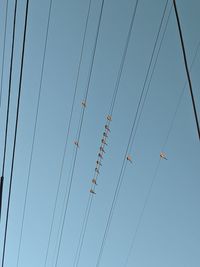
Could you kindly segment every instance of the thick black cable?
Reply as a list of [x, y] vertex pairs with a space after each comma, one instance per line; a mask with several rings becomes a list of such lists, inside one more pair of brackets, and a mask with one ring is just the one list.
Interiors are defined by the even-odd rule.
[[155, 52], [160, 33], [163, 23], [164, 18], [169, 0], [167, 0], [164, 9], [161, 20], [156, 38], [153, 49], [146, 75], [144, 83], [139, 100], [134, 118], [128, 142], [124, 156], [121, 169], [118, 180], [114, 195], [109, 214], [107, 221], [107, 222], [103, 237], [101, 244], [100, 251], [97, 260], [96, 267], [99, 267], [103, 252], [108, 233], [113, 215], [114, 209], [116, 205], [116, 203], [120, 190], [124, 175], [124, 172], [126, 168], [127, 160], [127, 155], [130, 148], [131, 143], [137, 119], [145, 90], [147, 81]]
[[8, 9], [8, 3], [9, 1], [7, 0], [6, 3], [6, 9], [4, 28], [3, 44], [3, 54], [2, 58], [1, 71], [1, 75], [0, 90], [0, 107], [1, 109], [2, 98], [3, 82], [4, 71], [5, 59], [5, 55], [6, 39], [7, 25]]
[[[124, 267], [125, 267], [128, 265], [129, 259], [133, 250], [136, 240], [137, 235], [144, 215], [145, 210], [149, 200], [152, 190], [154, 184], [157, 177], [158, 171], [160, 164], [161, 160], [160, 159], [160, 157], [156, 166], [155, 171], [153, 176], [148, 190], [145, 199], [136, 227], [132, 238], [131, 243], [125, 262]], [[168, 131], [162, 146], [161, 151], [165, 151], [164, 150], [166, 146], [171, 132], [173, 128], [175, 119], [177, 115], [178, 110], [180, 106], [181, 101], [186, 87], [186, 81], [182, 89], [173, 115], [170, 123]], [[199, 42], [195, 51], [190, 68], [190, 72], [191, 71], [195, 61], [198, 51], [200, 47], [200, 42]]]
[[49, 252], [50, 244], [52, 233], [55, 218], [56, 206], [57, 208], [58, 197], [60, 189], [61, 181], [62, 178], [64, 165], [66, 154], [68, 144], [69, 134], [71, 129], [71, 125], [74, 108], [77, 91], [80, 72], [82, 62], [83, 54], [85, 43], [86, 36], [88, 25], [89, 16], [91, 7], [91, 0], [89, 0], [89, 2], [87, 14], [86, 19], [84, 32], [83, 37], [81, 48], [80, 59], [79, 59], [77, 75], [75, 85], [73, 97], [68, 125], [66, 139], [65, 143], [64, 148], [60, 171], [58, 184], [56, 194], [53, 210], [49, 235], [46, 253], [45, 258], [45, 262], [44, 266], [46, 267], [47, 263], [48, 256]]
[[36, 132], [37, 128], [38, 116], [39, 112], [40, 102], [42, 87], [44, 70], [46, 55], [47, 46], [48, 40], [49, 29], [50, 21], [52, 6], [52, 0], [50, 0], [49, 10], [48, 13], [48, 17], [46, 33], [45, 38], [44, 51], [42, 61], [42, 65], [40, 78], [39, 91], [37, 101], [36, 113], [34, 126], [32, 143], [31, 147], [31, 151], [29, 164], [28, 169], [28, 176], [26, 186], [25, 196], [23, 208], [22, 217], [22, 221], [21, 225], [19, 242], [17, 258], [17, 267], [19, 266], [19, 261], [20, 257], [21, 247], [23, 232], [24, 223], [26, 210], [28, 193], [30, 180], [31, 171], [32, 167], [32, 163], [34, 148]]
[[21, 63], [20, 72], [19, 85], [17, 103], [16, 118], [14, 135], [14, 139], [12, 156], [11, 167], [10, 180], [8, 196], [8, 200], [6, 216], [6, 220], [4, 237], [3, 246], [3, 250], [1, 266], [2, 267], [4, 266], [5, 256], [6, 245], [7, 237], [8, 223], [9, 217], [10, 203], [12, 188], [13, 174], [15, 158], [15, 154], [17, 138], [18, 123], [19, 119], [20, 104], [21, 96], [22, 82], [23, 74], [24, 60], [25, 48], [26, 42], [27, 24], [28, 16], [29, 4], [29, 0], [27, 0], [26, 4], [25, 17], [24, 25], [23, 42], [21, 58]]
[[[109, 113], [108, 114], [112, 117], [113, 112], [120, 83], [123, 69], [128, 48], [130, 41], [134, 21], [135, 21], [136, 12], [139, 0], [136, 0], [134, 7], [128, 32], [127, 37], [125, 42], [125, 46], [123, 52], [119, 68], [112, 98], [110, 106]], [[80, 258], [81, 252], [86, 231], [90, 213], [93, 196], [89, 195], [88, 201], [85, 212], [83, 223], [81, 228], [81, 232], [79, 238], [77, 249], [75, 255], [73, 266], [78, 266]], [[110, 122], [108, 119], [107, 123], [108, 127], [110, 126]], [[93, 185], [93, 190], [95, 187], [95, 185]], [[105, 144], [104, 146], [103, 144], [103, 150], [104, 148]], [[97, 182], [97, 177], [96, 180]]]
[[[13, 19], [13, 26], [12, 37], [11, 54], [10, 61], [9, 76], [8, 95], [7, 102], [6, 121], [4, 139], [4, 145], [3, 156], [2, 169], [0, 189], [0, 194], [1, 192], [0, 199], [0, 219], [1, 217], [2, 203], [3, 191], [4, 175], [6, 158], [7, 146], [8, 127], [9, 121], [10, 103], [11, 92], [12, 82], [13, 62], [14, 52], [15, 42], [15, 38], [16, 20], [17, 4], [17, 0], [15, 2], [15, 3]], [[2, 71], [1, 83], [2, 83], [3, 77], [3, 73]], [[8, 5], [8, 2], [7, 3]], [[7, 22], [6, 23], [7, 25]]]
[[[68, 207], [71, 190], [74, 174], [76, 163], [78, 148], [78, 146], [75, 146], [75, 151], [73, 160], [72, 169], [69, 181], [69, 185], [68, 190], [66, 188], [66, 192], [65, 197], [66, 201], [63, 218], [62, 222], [60, 235], [58, 243], [58, 247], [56, 255], [56, 259], [55, 266], [57, 266], [59, 257], [60, 249], [63, 233]], [[88, 77], [85, 93], [85, 96], [84, 101], [86, 104], [90, 85], [91, 78], [96, 52], [97, 44], [99, 36], [100, 27], [102, 18], [103, 9], [105, 0], [102, 0], [101, 5], [100, 13], [99, 16], [97, 29], [96, 33], [94, 46], [93, 48], [91, 60]], [[81, 133], [83, 122], [85, 111], [85, 107], [83, 107], [81, 112], [78, 130], [77, 131], [77, 136], [76, 134], [77, 139], [76, 140], [78, 143], [79, 144]]]
[[180, 22], [177, 8], [175, 0], [173, 0], [173, 4], [176, 17], [178, 28], [181, 44], [182, 51], [183, 55], [185, 68], [186, 70], [187, 78], [189, 86], [190, 93], [192, 102], [193, 109], [196, 125], [199, 139], [200, 141], [200, 130], [198, 118], [195, 102], [192, 86], [192, 84], [188, 67], [187, 59], [186, 54], [184, 43], [181, 27], [181, 26]]

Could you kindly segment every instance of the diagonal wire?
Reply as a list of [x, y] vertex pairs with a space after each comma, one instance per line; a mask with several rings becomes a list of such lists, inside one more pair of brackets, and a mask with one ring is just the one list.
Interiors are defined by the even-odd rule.
[[[130, 41], [134, 21], [138, 4], [139, 1], [137, 0], [135, 3], [131, 20], [126, 40], [125, 45], [123, 52], [122, 57], [120, 64], [116, 82], [111, 102], [109, 111], [109, 115], [112, 117], [113, 112], [119, 87], [123, 69], [127, 52]], [[88, 198], [88, 200], [84, 216], [84, 219], [82, 224], [81, 231], [79, 238], [78, 244], [75, 255], [73, 266], [78, 266], [82, 249], [83, 245], [83, 243], [86, 231], [90, 213], [93, 197], [94, 196], [90, 194]], [[110, 119], [109, 121], [108, 118], [106, 123], [109, 128], [110, 123]], [[93, 185], [93, 190], [95, 189], [95, 185]], [[105, 146], [105, 144], [104, 143], [103, 146], [103, 150]], [[97, 175], [96, 180], [97, 182], [98, 175], [96, 174]], [[97, 159], [100, 161], [101, 163], [101, 159]]]
[[[165, 143], [164, 143], [163, 147], [165, 147], [165, 146], [168, 141], [169, 136], [173, 127], [177, 113], [179, 109], [181, 102], [183, 96], [187, 85], [187, 81], [185, 81], [185, 83], [182, 90], [181, 90], [179, 98], [175, 112], [168, 131]], [[197, 56], [200, 48], [200, 41], [199, 41], [195, 50], [195, 52], [193, 57], [192, 62], [190, 66], [190, 72], [191, 72]]]
[[10, 203], [12, 188], [13, 174], [15, 158], [15, 154], [17, 138], [17, 134], [19, 117], [20, 106], [21, 94], [22, 83], [23, 75], [24, 60], [25, 50], [26, 41], [27, 25], [28, 16], [29, 4], [29, 0], [27, 0], [26, 5], [25, 18], [24, 25], [23, 42], [21, 58], [20, 77], [19, 82], [19, 86], [18, 93], [17, 102], [16, 119], [15, 124], [14, 139], [12, 156], [11, 167], [10, 180], [9, 187], [8, 200], [6, 216], [6, 222], [4, 235], [3, 246], [3, 250], [1, 266], [2, 267], [4, 266], [5, 256], [6, 245], [7, 237], [8, 223], [9, 217]]
[[168, 14], [162, 36], [160, 42], [159, 46], [154, 63], [152, 69], [151, 73], [147, 87], [147, 89], [144, 96], [142, 104], [137, 121], [133, 138], [131, 143], [130, 150], [132, 150], [132, 148], [137, 132], [140, 120], [141, 120], [141, 116], [144, 108], [149, 91], [152, 80], [157, 64], [157, 63], [162, 46], [166, 33], [167, 28], [169, 23], [169, 20], [171, 15], [172, 9], [172, 4]]
[[187, 78], [189, 86], [190, 93], [192, 102], [193, 109], [196, 125], [197, 130], [199, 139], [200, 141], [200, 128], [198, 118], [195, 102], [193, 91], [192, 84], [188, 67], [187, 59], [186, 54], [184, 43], [181, 27], [181, 26], [180, 22], [177, 8], [175, 0], [173, 0], [173, 4], [176, 17], [178, 28], [181, 44], [182, 51], [183, 55], [185, 68], [186, 70]]
[[[15, 2], [14, 13], [12, 37], [11, 54], [10, 61], [9, 76], [8, 95], [7, 102], [6, 121], [5, 131], [4, 138], [4, 145], [3, 156], [2, 169], [0, 189], [0, 217], [1, 219], [2, 203], [3, 192], [4, 176], [5, 166], [6, 158], [7, 146], [8, 126], [9, 122], [10, 102], [11, 92], [12, 82], [13, 62], [14, 53], [15, 41], [16, 20], [17, 4], [17, 0]], [[3, 58], [2, 67], [1, 86], [1, 90], [2, 92], [3, 76], [4, 57], [4, 55]], [[8, 2], [7, 0], [6, 13], [5, 30], [6, 32], [7, 18], [7, 12], [8, 6]], [[4, 44], [5, 46], [6, 33], [5, 31], [4, 40]], [[5, 49], [5, 48], [6, 47], [2, 48]]]
[[110, 109], [109, 114], [112, 115], [115, 103], [116, 98], [118, 91], [120, 82], [123, 69], [126, 56], [128, 48], [129, 42], [130, 42], [131, 34], [133, 26], [133, 24], [135, 20], [136, 13], [138, 5], [139, 0], [136, 0], [134, 7], [134, 8], [130, 24], [126, 41], [125, 46], [123, 53], [122, 58], [120, 65], [120, 67], [118, 73], [117, 80], [115, 86], [115, 91], [114, 91], [111, 105]]
[[17, 267], [19, 266], [20, 255], [21, 251], [21, 246], [23, 234], [23, 231], [25, 216], [27, 204], [27, 200], [29, 187], [31, 170], [32, 166], [32, 162], [34, 149], [35, 139], [37, 127], [38, 116], [39, 112], [40, 102], [42, 87], [44, 70], [46, 55], [47, 46], [48, 40], [49, 28], [51, 15], [52, 5], [52, 0], [50, 0], [50, 2], [48, 14], [48, 19], [46, 33], [45, 40], [44, 51], [43, 55], [41, 73], [40, 78], [39, 91], [37, 101], [36, 113], [34, 126], [33, 135], [32, 141], [30, 158], [29, 163], [28, 172], [28, 176], [26, 186], [25, 196], [23, 208], [22, 220], [20, 234], [18, 250], [17, 259]]
[[[133, 251], [136, 240], [137, 235], [143, 218], [145, 210], [149, 200], [152, 190], [154, 184], [158, 174], [158, 170], [160, 165], [161, 160], [159, 159], [157, 164], [155, 170], [153, 177], [146, 196], [145, 199], [136, 227], [132, 238], [131, 243], [125, 262], [124, 267], [127, 267], [132, 251]], [[163, 151], [168, 143], [169, 137], [173, 128], [176, 116], [179, 109], [184, 92], [185, 91], [187, 82], [186, 81], [182, 89], [174, 112], [168, 129], [167, 134], [163, 143], [161, 151]], [[190, 71], [191, 71], [195, 62], [200, 46], [200, 42], [199, 42], [195, 50], [194, 56], [193, 57], [192, 62], [190, 66]]]
[[7, 26], [8, 10], [8, 3], [9, 1], [7, 0], [6, 3], [6, 13], [5, 17], [4, 30], [3, 45], [3, 54], [2, 58], [1, 71], [1, 75], [0, 90], [0, 107], [1, 109], [2, 97], [3, 83], [4, 69], [5, 61], [5, 57], [6, 37]]
[[89, 0], [88, 10], [87, 13], [85, 25], [85, 29], [84, 31], [82, 43], [80, 57], [78, 65], [77, 77], [76, 78], [75, 86], [72, 103], [67, 131], [66, 141], [64, 147], [63, 155], [61, 165], [58, 184], [56, 194], [55, 200], [52, 217], [49, 235], [46, 253], [45, 257], [45, 261], [44, 266], [46, 267], [47, 263], [48, 256], [49, 252], [50, 244], [52, 233], [54, 223], [55, 219], [55, 215], [58, 199], [59, 192], [60, 190], [61, 180], [63, 173], [64, 162], [65, 160], [68, 143], [69, 135], [71, 127], [72, 117], [74, 109], [75, 101], [77, 92], [78, 84], [80, 73], [81, 63], [82, 65], [83, 52], [85, 44], [86, 34], [88, 26], [88, 23], [91, 6], [91, 0]]
[[[63, 218], [61, 225], [61, 229], [58, 243], [58, 247], [56, 255], [56, 260], [55, 265], [57, 267], [60, 250], [63, 232], [67, 213], [69, 200], [70, 196], [71, 190], [74, 174], [76, 163], [77, 154], [78, 150], [78, 146], [75, 146], [72, 168], [71, 174], [69, 180], [69, 186], [70, 187], [66, 188], [64, 204], [66, 200]], [[87, 83], [86, 87], [84, 100], [86, 104], [90, 86], [90, 82], [93, 68], [96, 51], [99, 35], [100, 28], [104, 4], [105, 0], [102, 0], [101, 4], [101, 8], [99, 17], [97, 29], [96, 33], [94, 46], [93, 48], [91, 62], [89, 70]], [[83, 122], [85, 112], [85, 108], [83, 107], [81, 111], [79, 125], [77, 131], [76, 140], [79, 144], [80, 139]]]
[[168, 3], [168, 0], [167, 0], [165, 5], [158, 31], [154, 45], [149, 65], [147, 71], [145, 79], [141, 93], [134, 118], [128, 142], [124, 156], [121, 169], [118, 180], [114, 195], [107, 222], [100, 248], [99, 254], [97, 260], [96, 267], [99, 267], [101, 260], [105, 244], [110, 226], [111, 221], [113, 216], [114, 209], [116, 205], [117, 200], [121, 186], [122, 183], [127, 162], [127, 155], [130, 148], [131, 143], [136, 123], [137, 118], [139, 113], [140, 105], [141, 105], [146, 86], [147, 81], [155, 52], [163, 23], [164, 18], [166, 11]]

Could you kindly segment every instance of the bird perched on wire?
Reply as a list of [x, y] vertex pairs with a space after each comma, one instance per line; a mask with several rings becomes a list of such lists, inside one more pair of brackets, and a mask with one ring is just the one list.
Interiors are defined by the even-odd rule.
[[105, 129], [110, 132], [110, 129], [108, 125], [105, 125]]
[[86, 101], [82, 101], [82, 105], [85, 109], [86, 107]]
[[78, 141], [74, 141], [74, 143], [79, 149], [79, 145]]
[[100, 151], [104, 153], [105, 153], [105, 151], [103, 147], [101, 145], [100, 147]]
[[102, 139], [101, 142], [106, 145], [107, 145], [106, 141], [104, 140], [106, 139]]
[[166, 156], [162, 151], [160, 154], [160, 158], [163, 159], [167, 160]]
[[97, 165], [102, 166], [101, 162], [97, 160], [96, 163]]
[[97, 185], [97, 182], [95, 178], [93, 180], [92, 178], [92, 183], [96, 185]]
[[107, 119], [108, 121], [112, 121], [112, 117], [109, 115], [108, 114]]
[[128, 155], [127, 158], [128, 161], [132, 163], [132, 159], [130, 155]]
[[101, 153], [99, 153], [98, 156], [99, 158], [103, 159], [103, 157]]
[[90, 193], [95, 194], [97, 193], [92, 189], [90, 189]]
[[98, 175], [99, 174], [99, 170], [96, 166], [95, 171]]
[[106, 139], [108, 136], [106, 132], [104, 132], [103, 135]]

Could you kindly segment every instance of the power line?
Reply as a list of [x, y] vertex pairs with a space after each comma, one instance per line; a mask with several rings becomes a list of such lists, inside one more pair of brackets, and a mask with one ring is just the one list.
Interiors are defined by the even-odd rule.
[[[172, 4], [168, 15], [168, 16], [166, 20], [165, 26], [163, 32], [160, 42], [159, 47], [157, 51], [156, 57], [153, 65], [149, 80], [147, 87], [147, 89], [144, 96], [142, 104], [137, 121], [133, 138], [131, 144], [131, 149], [129, 150], [132, 150], [132, 148], [137, 132], [140, 120], [141, 120], [141, 116], [144, 108], [149, 91], [152, 80], [156, 67], [160, 52], [165, 36], [169, 21], [171, 14], [172, 8]], [[144, 85], [145, 86], [146, 82]], [[147, 79], [146, 80], [147, 82]]]
[[[128, 32], [122, 56], [116, 81], [112, 98], [109, 111], [106, 124], [109, 128], [111, 120], [109, 120], [109, 116], [111, 119], [114, 109], [115, 104], [117, 95], [119, 88], [122, 73], [128, 48], [128, 46], [130, 42], [131, 35], [136, 14], [137, 7], [139, 1], [137, 0], [135, 3]], [[78, 267], [79, 262], [84, 239], [90, 213], [93, 197], [94, 196], [90, 194], [88, 200], [85, 212], [84, 219], [82, 224], [81, 231], [79, 238], [77, 249], [76, 251], [73, 265]], [[96, 182], [98, 178], [98, 171], [97, 173], [95, 168], [95, 173], [94, 177]], [[93, 191], [95, 190], [96, 184], [93, 184], [92, 192]], [[104, 151], [105, 144], [104, 142], [102, 145]], [[101, 160], [99, 157], [98, 160], [101, 165]], [[106, 130], [108, 134], [108, 130]]]
[[104, 248], [111, 222], [114, 210], [117, 200], [121, 186], [123, 180], [125, 169], [126, 169], [127, 159], [128, 152], [132, 144], [132, 139], [136, 123], [137, 118], [139, 113], [140, 106], [142, 101], [145, 90], [146, 84], [150, 69], [153, 59], [155, 51], [160, 33], [162, 26], [167, 7], [168, 3], [168, 0], [167, 0], [164, 9], [159, 27], [156, 39], [154, 45], [149, 65], [146, 75], [144, 83], [142, 90], [137, 107], [137, 108], [131, 130], [128, 142], [124, 156], [117, 184], [114, 195], [109, 214], [107, 221], [106, 227], [104, 233], [99, 253], [97, 260], [96, 267], [98, 267], [100, 264]]
[[[138, 222], [136, 226], [128, 253], [126, 259], [124, 266], [125, 267], [128, 265], [129, 259], [133, 250], [136, 240], [137, 235], [143, 218], [146, 207], [152, 191], [152, 189], [158, 174], [158, 170], [160, 165], [160, 157], [156, 166], [155, 171], [148, 190], [141, 212], [139, 216]], [[175, 119], [177, 115], [178, 110], [180, 106], [181, 101], [186, 87], [186, 81], [181, 91], [176, 107], [171, 120], [167, 134], [163, 143], [161, 151], [163, 151], [164, 150], [166, 146], [170, 135], [173, 128]], [[200, 42], [199, 42], [195, 50], [194, 56], [190, 67], [190, 71], [191, 71], [193, 66], [200, 47]]]
[[22, 238], [23, 232], [24, 222], [26, 209], [28, 193], [30, 178], [31, 170], [32, 166], [32, 162], [34, 149], [35, 139], [37, 127], [38, 118], [40, 103], [42, 87], [43, 79], [46, 54], [48, 39], [50, 22], [52, 6], [52, 0], [50, 0], [48, 15], [47, 27], [46, 32], [45, 38], [44, 51], [43, 55], [41, 73], [40, 78], [39, 91], [37, 101], [36, 113], [34, 126], [32, 143], [31, 147], [31, 151], [29, 164], [28, 169], [28, 176], [26, 185], [25, 198], [23, 208], [22, 221], [21, 225], [19, 242], [17, 258], [17, 266], [19, 266], [19, 262], [21, 249]]
[[[173, 127], [174, 123], [179, 107], [181, 103], [182, 98], [186, 88], [187, 82], [186, 80], [185, 83], [182, 90], [181, 90], [179, 98], [177, 105], [177, 107], [174, 113], [174, 115], [169, 128], [168, 132], [167, 137], [163, 146], [164, 147], [168, 141], [169, 136]], [[193, 57], [192, 62], [190, 66], [190, 72], [191, 72], [197, 56], [198, 52], [200, 48], [200, 41], [199, 41], [195, 50], [194, 56]]]
[[178, 28], [181, 44], [182, 51], [183, 55], [185, 68], [186, 70], [187, 78], [189, 86], [190, 92], [192, 103], [194, 113], [196, 124], [199, 139], [200, 141], [200, 129], [199, 125], [197, 112], [195, 102], [192, 86], [192, 84], [188, 67], [187, 59], [186, 54], [184, 43], [181, 27], [179, 17], [177, 8], [175, 0], [173, 0], [173, 4], [176, 17]]
[[[1, 219], [2, 201], [3, 193], [4, 175], [5, 165], [6, 157], [7, 145], [8, 127], [9, 120], [10, 104], [11, 90], [12, 84], [12, 80], [13, 62], [14, 50], [15, 42], [15, 38], [16, 20], [17, 4], [17, 0], [15, 2], [15, 3], [13, 19], [13, 28], [12, 37], [11, 54], [10, 61], [9, 76], [8, 95], [7, 102], [6, 121], [5, 131], [4, 138], [4, 145], [3, 156], [2, 169], [0, 189], [0, 217]], [[6, 17], [5, 28], [6, 30], [7, 20], [7, 14], [8, 2], [7, 0], [6, 13]], [[1, 83], [1, 87], [2, 89], [3, 79], [3, 69], [2, 70]], [[4, 65], [4, 57], [3, 55], [3, 59], [2, 68], [3, 68]], [[6, 38], [6, 32], [4, 37], [5, 38]], [[4, 40], [4, 45], [5, 43], [5, 39]]]
[[58, 196], [60, 188], [61, 180], [63, 173], [64, 162], [65, 160], [68, 142], [70, 130], [71, 128], [72, 117], [74, 109], [76, 95], [77, 93], [78, 83], [80, 74], [81, 64], [82, 64], [83, 52], [85, 44], [86, 34], [88, 26], [88, 23], [91, 6], [91, 0], [89, 0], [88, 10], [87, 13], [84, 32], [83, 37], [81, 48], [80, 59], [79, 59], [77, 75], [75, 85], [72, 103], [67, 131], [66, 141], [64, 147], [63, 155], [62, 159], [60, 172], [58, 184], [56, 194], [53, 210], [52, 218], [51, 223], [48, 241], [45, 259], [45, 263], [44, 266], [46, 267], [47, 263], [48, 256], [49, 252], [50, 243], [52, 234], [53, 226], [55, 218], [55, 214], [58, 200]]
[[[80, 250], [82, 249], [83, 239], [85, 235], [85, 230], [82, 229], [86, 229], [87, 222], [88, 220], [90, 210], [88, 213], [88, 206], [90, 205], [90, 201], [88, 200], [87, 208], [86, 209], [85, 214], [87, 214], [87, 218], [85, 220], [85, 217], [83, 223], [80, 238], [79, 236], [79, 241], [78, 245], [79, 249], [77, 248], [74, 264], [75, 267], [75, 262], [78, 262], [80, 255]], [[147, 90], [149, 90], [149, 88], [154, 71], [157, 61], [160, 50], [163, 40], [166, 29], [168, 22], [171, 11], [171, 9], [170, 8], [170, 12], [168, 16], [167, 21], [162, 38], [161, 39], [160, 45], [158, 50], [156, 58], [151, 75], [148, 86]], [[141, 116], [141, 114], [144, 104], [145, 101], [143, 101], [143, 105], [140, 112], [140, 116]], [[124, 167], [122, 177], [124, 174], [125, 169]], [[82, 239], [81, 241], [81, 236], [82, 234]], [[140, 118], [139, 116], [138, 122]], [[136, 127], [137, 127], [138, 123], [137, 123]], [[85, 223], [85, 227], [83, 226]], [[138, 129], [134, 130], [136, 131]], [[147, 76], [146, 79], [148, 76], [147, 74]]]
[[5, 17], [4, 30], [3, 45], [3, 54], [2, 58], [1, 71], [1, 75], [0, 90], [0, 109], [1, 107], [2, 96], [3, 84], [4, 69], [5, 61], [5, 51], [6, 37], [7, 25], [8, 9], [8, 3], [9, 1], [7, 0], [6, 3], [6, 12], [5, 10], [6, 14]]
[[80, 233], [77, 247], [74, 259], [73, 266], [78, 266], [82, 249], [83, 245], [83, 243], [86, 231], [89, 218], [90, 212], [91, 207], [93, 198], [94, 196], [93, 194], [89, 194], [88, 201], [86, 207], [86, 209], [84, 215], [84, 219], [81, 227], [81, 231]]
[[85, 106], [87, 102], [88, 93], [89, 91], [91, 78], [94, 62], [99, 34], [102, 17], [103, 9], [105, 0], [102, 0], [101, 5], [97, 28], [94, 45], [92, 53], [91, 61], [88, 76], [85, 93], [84, 100], [85, 105], [83, 105], [80, 116], [79, 125], [77, 131], [76, 139], [75, 143], [74, 154], [72, 165], [71, 175], [70, 175], [68, 191], [66, 187], [64, 202], [66, 201], [63, 218], [61, 225], [60, 237], [59, 237], [57, 253], [56, 254], [56, 259], [55, 266], [57, 266], [58, 262], [59, 255], [63, 232], [68, 206], [71, 190], [74, 174], [78, 149], [81, 133], [83, 122], [85, 111]]
[[12, 156], [11, 167], [10, 180], [8, 197], [8, 201], [6, 217], [5, 234], [4, 232], [3, 250], [2, 261], [1, 266], [3, 267], [4, 265], [5, 255], [6, 243], [7, 237], [8, 221], [9, 217], [10, 201], [12, 188], [13, 174], [14, 165], [15, 159], [15, 154], [17, 138], [18, 123], [19, 117], [21, 93], [22, 83], [23, 74], [24, 60], [25, 48], [26, 40], [27, 26], [28, 12], [29, 4], [29, 0], [27, 0], [26, 4], [25, 17], [24, 25], [23, 42], [21, 58], [20, 76], [19, 81], [19, 88], [18, 92], [17, 105], [16, 118], [14, 135], [14, 139]]
[[115, 86], [115, 90], [114, 92], [112, 101], [109, 113], [112, 116], [113, 111], [115, 102], [119, 87], [119, 85], [121, 78], [122, 73], [124, 65], [125, 59], [127, 53], [128, 47], [130, 40], [132, 30], [133, 26], [133, 24], [135, 20], [136, 13], [139, 0], [136, 0], [134, 7], [134, 8], [130, 24], [128, 32], [126, 41], [125, 46], [123, 53], [122, 58], [120, 65], [120, 67], [118, 73], [117, 80]]

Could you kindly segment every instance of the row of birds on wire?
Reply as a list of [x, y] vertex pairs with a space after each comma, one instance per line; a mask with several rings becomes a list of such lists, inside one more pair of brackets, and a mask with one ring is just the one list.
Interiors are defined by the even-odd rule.
[[[97, 156], [96, 164], [94, 173], [94, 177], [92, 179], [92, 185], [90, 189], [90, 193], [92, 194], [96, 194], [95, 189], [95, 188], [97, 185], [98, 176], [100, 175], [100, 168], [102, 167], [102, 163], [104, 156], [105, 152], [106, 154], [105, 148], [108, 144], [107, 140], [109, 135], [111, 131], [110, 128], [110, 124], [112, 120], [112, 116], [111, 115], [107, 115], [106, 120], [107, 120], [105, 125], [99, 149]], [[167, 160], [166, 154], [163, 152], [160, 153], [160, 158], [166, 160]], [[133, 161], [131, 155], [127, 155], [126, 159], [127, 159], [128, 162], [133, 163]], [[82, 104], [83, 108], [86, 108], [86, 101], [84, 101], [80, 104]], [[74, 143], [79, 149], [79, 143], [76, 139], [74, 142]]]

